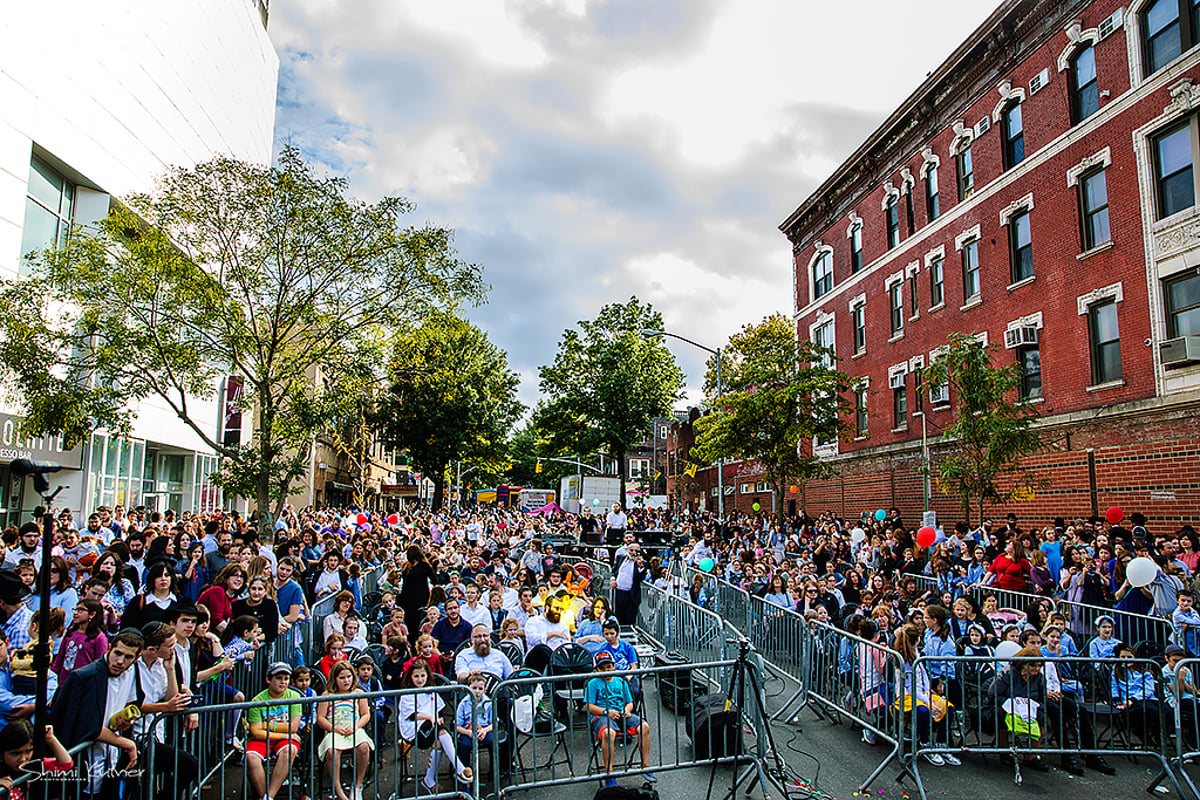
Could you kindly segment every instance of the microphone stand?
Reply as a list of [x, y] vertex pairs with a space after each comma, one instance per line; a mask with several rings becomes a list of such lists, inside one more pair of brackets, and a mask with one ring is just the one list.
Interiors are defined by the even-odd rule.
[[41, 563], [38, 575], [37, 588], [39, 599], [38, 622], [38, 636], [34, 658], [36, 685], [34, 721], [35, 733], [34, 744], [36, 757], [40, 758], [45, 755], [45, 732], [48, 721], [48, 700], [47, 695], [48, 677], [51, 660], [49, 636], [50, 632], [50, 594], [52, 587], [50, 581], [51, 553], [54, 543], [54, 520], [51, 503], [64, 486], [59, 485], [51, 494], [43, 494], [42, 540]]

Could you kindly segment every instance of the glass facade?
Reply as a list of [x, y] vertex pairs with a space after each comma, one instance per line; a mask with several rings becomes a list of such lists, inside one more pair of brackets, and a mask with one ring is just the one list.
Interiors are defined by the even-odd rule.
[[210, 478], [219, 469], [216, 455], [184, 451], [163, 452], [156, 444], [138, 440], [125, 440], [98, 433], [92, 437], [87, 487], [88, 513], [100, 505], [133, 507], [144, 506], [149, 510], [210, 511], [219, 508], [221, 504], [220, 492]]

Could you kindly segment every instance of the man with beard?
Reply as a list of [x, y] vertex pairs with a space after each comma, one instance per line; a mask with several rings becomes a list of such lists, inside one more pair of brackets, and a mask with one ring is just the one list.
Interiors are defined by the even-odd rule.
[[543, 643], [552, 650], [556, 649], [572, 639], [567, 623], [563, 622], [558, 600], [552, 599], [547, 605], [542, 616], [529, 619], [525, 628], [527, 648], [530, 650]]
[[431, 632], [432, 637], [437, 640], [439, 649], [445, 662], [452, 659], [457, 648], [471, 637], [471, 625], [462, 618], [460, 611], [460, 605], [458, 599], [448, 598], [444, 605], [446, 616], [438, 620]]
[[221, 530], [217, 535], [217, 549], [206, 554], [206, 564], [210, 576], [216, 576], [231, 562], [230, 555], [233, 539], [231, 531]]
[[643, 558], [640, 552], [640, 545], [635, 542], [629, 545], [626, 553], [615, 560], [612, 573], [611, 586], [614, 591], [614, 612], [617, 619], [622, 625], [632, 626], [635, 622], [641, 597], [641, 584], [645, 580], [646, 572]]
[[145, 534], [138, 532], [132, 534], [126, 539], [130, 557], [125, 566], [136, 570], [140, 580], [144, 575], [146, 566], [145, 561], [146, 539]]
[[492, 649], [490, 631], [488, 625], [478, 624], [473, 627], [471, 633], [471, 647], [461, 651], [455, 659], [454, 672], [460, 683], [465, 683], [467, 676], [474, 671], [491, 674], [505, 680], [514, 670], [510, 661], [502, 652]]
[[0, 616], [9, 646], [14, 650], [25, 648], [31, 643], [29, 628], [33, 613], [24, 603], [25, 598], [30, 594], [30, 590], [13, 571], [0, 572]]
[[29, 560], [40, 567], [41, 561], [41, 532], [38, 523], [28, 522], [21, 526], [17, 547], [7, 552], [4, 561], [5, 569], [13, 570], [23, 560]]

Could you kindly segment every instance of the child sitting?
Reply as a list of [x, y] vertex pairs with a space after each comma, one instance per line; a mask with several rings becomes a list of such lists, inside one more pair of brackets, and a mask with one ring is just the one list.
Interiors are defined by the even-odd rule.
[[1112, 658], [1121, 642], [1113, 637], [1115, 625], [1113, 618], [1107, 615], [1102, 615], [1096, 619], [1097, 635], [1090, 642], [1088, 646], [1088, 656], [1093, 659], [1104, 658]]
[[1183, 589], [1176, 593], [1177, 607], [1172, 614], [1172, 637], [1174, 642], [1188, 652], [1195, 653], [1200, 652], [1197, 648], [1200, 641], [1200, 613], [1194, 608], [1195, 598], [1191, 590]]
[[492, 700], [485, 696], [487, 677], [479, 671], [472, 671], [464, 682], [471, 693], [459, 702], [455, 715], [459, 758], [464, 763], [470, 763], [473, 748], [477, 740], [480, 747], [491, 747], [493, 740], [494, 717]]

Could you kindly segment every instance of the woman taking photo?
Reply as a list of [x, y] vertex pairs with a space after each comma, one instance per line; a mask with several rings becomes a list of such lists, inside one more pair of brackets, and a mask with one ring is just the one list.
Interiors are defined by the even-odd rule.
[[116, 615], [120, 616], [124, 611], [126, 607], [134, 598], [136, 593], [132, 582], [124, 576], [124, 561], [114, 552], [110, 550], [101, 554], [94, 563], [93, 574], [106, 580], [110, 588], [103, 599]]
[[178, 563], [177, 570], [180, 575], [180, 590], [182, 595], [194, 603], [198, 601], [200, 594], [208, 583], [209, 575], [205, 560], [204, 546], [202, 542], [193, 542], [186, 551], [184, 560]]

